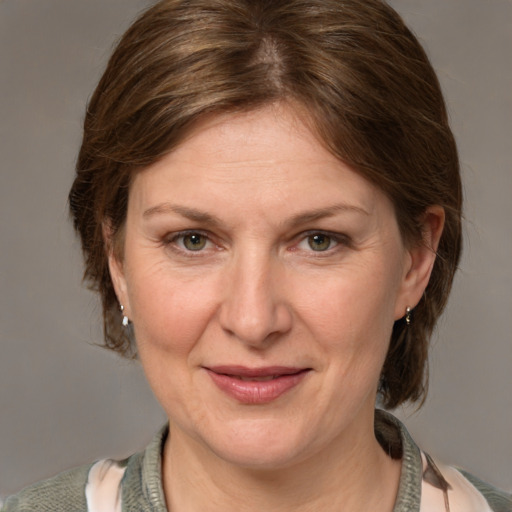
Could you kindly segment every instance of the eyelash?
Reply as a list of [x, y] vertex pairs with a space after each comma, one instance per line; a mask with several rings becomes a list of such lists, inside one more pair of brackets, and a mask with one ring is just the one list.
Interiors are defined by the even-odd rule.
[[[347, 235], [319, 230], [310, 230], [293, 237], [297, 241], [289, 250], [293, 252], [300, 250], [299, 246], [303, 243], [307, 243], [311, 249], [305, 251], [311, 253], [311, 257], [326, 257], [338, 251], [343, 247], [351, 247], [351, 240]], [[164, 240], [164, 245], [170, 248], [175, 252], [188, 257], [199, 257], [204, 251], [204, 247], [195, 251], [184, 247], [184, 240], [187, 236], [191, 237], [195, 235], [201, 237], [205, 237], [205, 247], [212, 243], [216, 248], [220, 248], [212, 239], [211, 235], [207, 232], [199, 230], [187, 230], [174, 233], [168, 236]], [[316, 251], [312, 249], [308, 241], [313, 236], [322, 236], [328, 238], [330, 243], [329, 247], [323, 250]]]

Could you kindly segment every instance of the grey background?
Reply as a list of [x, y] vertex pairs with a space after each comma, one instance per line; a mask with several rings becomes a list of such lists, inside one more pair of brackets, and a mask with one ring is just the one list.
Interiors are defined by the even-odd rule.
[[[143, 447], [165, 418], [147, 386], [139, 367], [93, 345], [101, 340], [100, 309], [93, 295], [81, 287], [81, 256], [67, 219], [67, 192], [71, 182], [85, 103], [102, 71], [114, 40], [121, 34], [137, 11], [149, 3], [141, 0], [0, 0], [0, 460], [0, 495], [5, 496], [34, 481], [70, 467], [107, 456], [123, 457]], [[404, 15], [427, 48], [440, 77], [447, 99], [462, 161], [466, 199], [465, 252], [451, 301], [435, 336], [431, 360], [431, 391], [425, 407], [415, 415], [413, 409], [398, 411], [422, 447], [447, 462], [460, 465], [499, 486], [512, 490], [512, 201], [512, 129], [512, 3], [508, 0], [395, 0], [391, 3]]]

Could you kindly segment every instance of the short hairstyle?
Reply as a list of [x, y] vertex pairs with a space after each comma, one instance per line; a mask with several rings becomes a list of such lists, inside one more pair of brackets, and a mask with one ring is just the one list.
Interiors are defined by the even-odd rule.
[[384, 192], [393, 203], [401, 235], [407, 244], [422, 243], [421, 220], [427, 206], [441, 205], [447, 217], [430, 281], [408, 327], [403, 319], [395, 322], [379, 388], [383, 405], [391, 409], [404, 402], [425, 399], [428, 380], [428, 346], [432, 330], [447, 301], [461, 250], [461, 215], [462, 197], [457, 150], [437, 77], [421, 45], [392, 8], [380, 0], [162, 0], [145, 11], [122, 36], [89, 103], [85, 118], [83, 139], [69, 200], [75, 229], [80, 236], [85, 260], [84, 280], [102, 296], [105, 346], [125, 355], [134, 355], [130, 332], [121, 327], [119, 307], [110, 275], [103, 229], [107, 224], [121, 256], [129, 190], [133, 174], [157, 161], [178, 145], [197, 122], [208, 115], [252, 110], [277, 102], [289, 102], [304, 114], [310, 127], [329, 151]]

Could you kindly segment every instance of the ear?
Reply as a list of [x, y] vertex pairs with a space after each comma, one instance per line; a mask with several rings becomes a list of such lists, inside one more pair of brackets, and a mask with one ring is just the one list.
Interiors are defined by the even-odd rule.
[[127, 285], [124, 269], [122, 249], [123, 241], [123, 233], [117, 233], [118, 240], [114, 238], [111, 226], [109, 221], [104, 221], [102, 228], [103, 233], [104, 245], [107, 256], [110, 275], [119, 304], [124, 306], [123, 314], [131, 319], [131, 312], [128, 298]]
[[445, 218], [445, 211], [441, 206], [435, 205], [427, 208], [421, 220], [422, 228], [422, 241], [407, 249], [400, 293], [395, 308], [395, 320], [404, 317], [407, 306], [413, 309], [421, 299], [429, 281], [435, 261], [440, 240], [444, 226]]

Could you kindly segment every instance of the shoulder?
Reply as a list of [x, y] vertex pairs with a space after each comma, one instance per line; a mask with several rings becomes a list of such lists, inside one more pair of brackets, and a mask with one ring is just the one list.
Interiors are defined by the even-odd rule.
[[161, 453], [169, 429], [166, 425], [153, 439], [144, 451], [137, 453], [122, 461], [105, 459], [64, 472], [54, 477], [29, 486], [6, 500], [4, 504], [0, 503], [0, 512], [86, 512], [90, 510], [106, 510], [117, 512], [124, 508], [131, 510], [151, 510], [162, 512], [166, 511], [161, 482]]
[[430, 456], [419, 448], [413, 440], [405, 427], [397, 418], [386, 412], [377, 410], [375, 420], [375, 430], [376, 436], [385, 451], [395, 458], [402, 460], [402, 470], [397, 501], [393, 512], [512, 512], [512, 495], [484, 482], [470, 474], [454, 467], [445, 465]]
[[121, 482], [128, 463], [134, 456], [129, 459], [119, 462], [108, 459], [101, 460], [91, 465], [83, 466], [60, 474], [54, 477], [25, 488], [18, 494], [8, 498], [1, 512], [27, 512], [31, 511], [44, 512], [48, 511], [55, 512], [67, 511], [86, 512], [90, 510], [108, 510], [114, 512], [121, 511]]
[[512, 494], [501, 490], [491, 485], [468, 473], [463, 470], [458, 470], [466, 479], [485, 499], [488, 503], [491, 509], [495, 512], [512, 512]]
[[87, 505], [85, 495], [85, 488], [89, 472], [92, 465], [87, 465], [64, 472], [52, 478], [48, 479], [27, 487], [17, 494], [8, 498], [1, 509], [2, 512], [67, 512], [72, 510], [78, 512], [87, 511]]
[[422, 510], [446, 510], [452, 512], [512, 512], [512, 495], [500, 490], [464, 471], [454, 467], [445, 465], [436, 461], [426, 453], [422, 452], [423, 470], [421, 496]]

